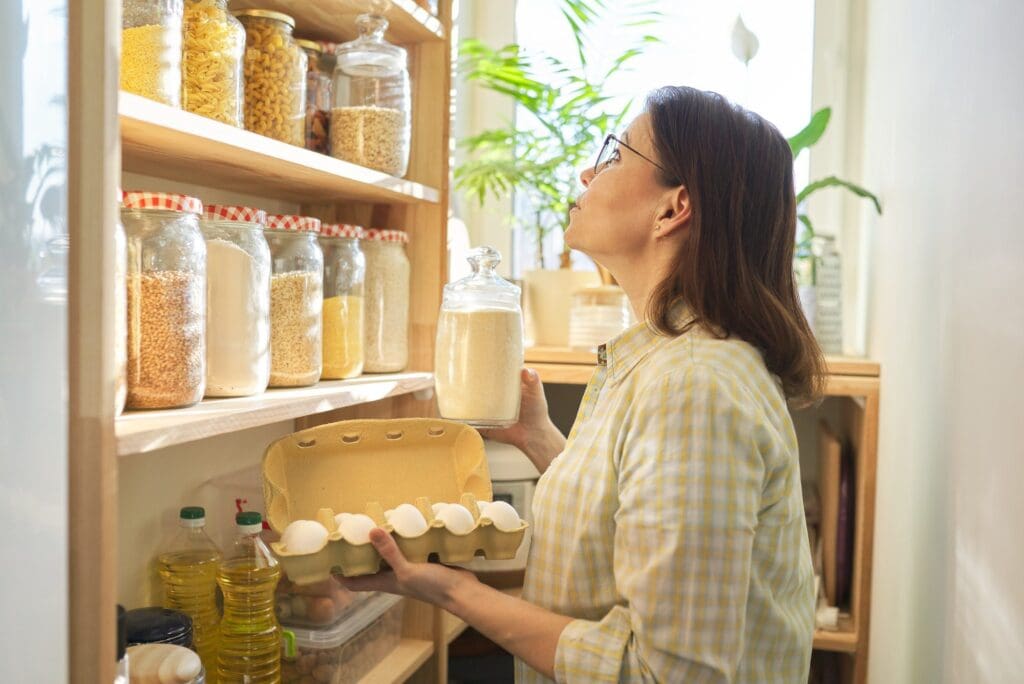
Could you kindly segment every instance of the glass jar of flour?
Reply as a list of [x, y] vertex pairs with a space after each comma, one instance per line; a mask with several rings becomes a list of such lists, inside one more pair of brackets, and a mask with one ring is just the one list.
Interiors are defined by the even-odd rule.
[[476, 427], [500, 427], [517, 422], [520, 405], [520, 372], [524, 361], [521, 289], [503, 279], [494, 272], [501, 260], [500, 253], [489, 247], [480, 247], [471, 251], [468, 259], [473, 271], [471, 275], [445, 286], [439, 321], [435, 353], [435, 387], [440, 413], [443, 418], [461, 421]]

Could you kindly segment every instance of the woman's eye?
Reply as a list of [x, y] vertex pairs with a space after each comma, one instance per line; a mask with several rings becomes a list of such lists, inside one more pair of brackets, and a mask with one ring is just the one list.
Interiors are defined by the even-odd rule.
[[611, 154], [609, 160], [611, 162], [616, 162], [621, 160], [621, 153], [619, 149], [615, 149]]

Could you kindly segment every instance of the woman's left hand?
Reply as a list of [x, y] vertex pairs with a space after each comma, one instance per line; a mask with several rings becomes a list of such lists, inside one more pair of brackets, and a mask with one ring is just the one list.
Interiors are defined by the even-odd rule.
[[435, 563], [413, 563], [405, 558], [393, 537], [383, 529], [377, 528], [370, 532], [370, 541], [392, 569], [365, 576], [342, 578], [343, 584], [352, 591], [381, 591], [403, 595], [443, 607], [448, 606], [455, 588], [464, 582], [477, 582], [475, 575], [468, 571]]

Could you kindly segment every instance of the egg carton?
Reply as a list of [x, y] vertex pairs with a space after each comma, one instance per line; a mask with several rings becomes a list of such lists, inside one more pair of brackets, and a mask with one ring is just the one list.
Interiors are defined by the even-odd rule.
[[[324, 580], [333, 573], [349, 576], [372, 574], [380, 570], [382, 559], [370, 542], [355, 544], [343, 537], [334, 517], [341, 513], [365, 513], [379, 526], [392, 534], [406, 558], [420, 563], [436, 556], [443, 563], [466, 563], [478, 555], [493, 561], [514, 558], [529, 525], [521, 520], [518, 528], [502, 531], [481, 513], [480, 504], [493, 498], [484, 445], [479, 433], [467, 425], [442, 419], [408, 419], [344, 421], [299, 431], [270, 444], [263, 460], [264, 495], [270, 526], [280, 534], [295, 520], [316, 520], [330, 532], [318, 551], [294, 554], [280, 541], [270, 545], [290, 581], [302, 585]], [[427, 530], [411, 538], [400, 535], [386, 517], [384, 511], [412, 501], [427, 522]], [[470, 511], [475, 525], [465, 534], [454, 534], [435, 516], [433, 504], [459, 502]]]

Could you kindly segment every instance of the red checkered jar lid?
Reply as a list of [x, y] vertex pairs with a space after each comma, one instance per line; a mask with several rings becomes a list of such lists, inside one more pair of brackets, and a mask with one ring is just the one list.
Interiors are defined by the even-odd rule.
[[268, 216], [264, 210], [252, 207], [233, 205], [225, 205], [209, 204], [205, 206], [204, 219], [212, 221], [223, 221], [265, 224]]
[[203, 204], [199, 198], [189, 196], [181, 194], [140, 191], [125, 191], [123, 198], [123, 206], [127, 209], [145, 209], [171, 211], [186, 213], [203, 214]]
[[321, 225], [321, 221], [317, 218], [305, 216], [268, 214], [266, 218], [266, 226], [268, 230], [298, 232], [306, 232], [319, 233]]
[[364, 231], [364, 235], [362, 239], [376, 241], [395, 242], [405, 244], [409, 242], [409, 237], [407, 233], [403, 231], [372, 228]]
[[345, 224], [322, 224], [320, 232], [320, 235], [324, 237], [335, 237], [361, 239], [365, 232], [363, 228], [357, 225]]

